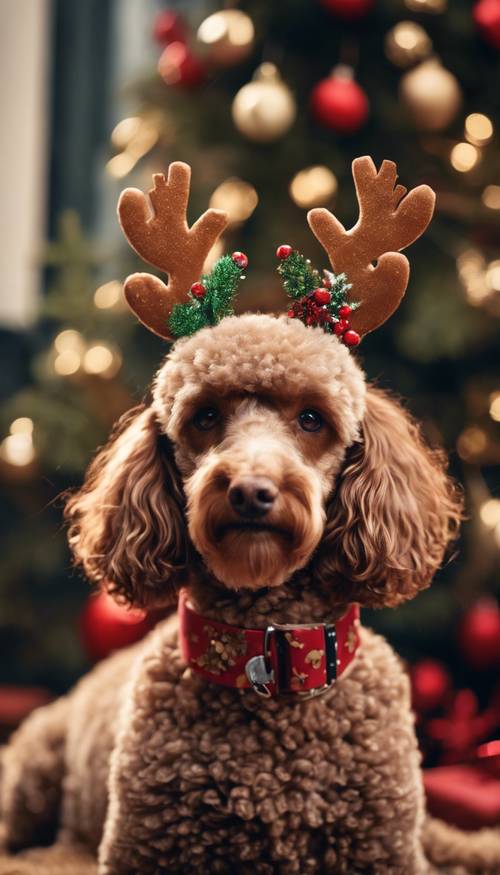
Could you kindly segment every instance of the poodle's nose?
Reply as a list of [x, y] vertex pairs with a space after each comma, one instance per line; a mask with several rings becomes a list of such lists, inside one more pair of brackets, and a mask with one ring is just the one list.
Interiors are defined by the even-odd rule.
[[278, 494], [278, 490], [272, 481], [264, 477], [241, 477], [231, 482], [228, 492], [228, 498], [233, 509], [243, 518], [254, 519], [265, 516], [270, 510]]

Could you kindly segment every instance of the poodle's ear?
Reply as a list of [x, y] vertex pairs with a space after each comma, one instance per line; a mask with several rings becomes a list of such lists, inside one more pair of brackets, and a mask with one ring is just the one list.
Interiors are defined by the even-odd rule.
[[134, 606], [147, 607], [167, 604], [174, 598], [186, 560], [186, 542], [183, 492], [168, 438], [160, 434], [153, 409], [142, 407], [131, 411], [119, 421], [108, 443], [97, 455], [90, 465], [83, 488], [68, 500], [65, 512], [69, 525], [69, 543], [76, 561], [92, 581], [98, 582], [112, 594]]
[[335, 598], [355, 601], [371, 607], [393, 606], [413, 597], [419, 590], [427, 587], [442, 561], [448, 543], [457, 535], [462, 513], [462, 505], [457, 488], [447, 475], [444, 456], [440, 451], [432, 450], [425, 444], [418, 427], [400, 405], [378, 390], [369, 387], [361, 440], [349, 450], [335, 490], [329, 502], [325, 534], [318, 550], [314, 571], [324, 583], [335, 589]]

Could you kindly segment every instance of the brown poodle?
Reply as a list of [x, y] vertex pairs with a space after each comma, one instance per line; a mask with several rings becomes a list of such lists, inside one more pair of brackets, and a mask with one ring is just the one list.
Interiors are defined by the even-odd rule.
[[[173, 605], [182, 586], [194, 611], [209, 623], [225, 623], [240, 630], [336, 623], [353, 603], [375, 607], [398, 605], [428, 586], [460, 524], [461, 504], [440, 453], [427, 447], [416, 424], [396, 401], [366, 383], [361, 368], [341, 340], [294, 319], [251, 314], [226, 319], [176, 343], [155, 379], [151, 405], [129, 412], [91, 465], [84, 486], [67, 504], [70, 545], [88, 577], [133, 606]], [[57, 854], [68, 847], [66, 872], [123, 875], [167, 873], [258, 873], [276, 875], [476, 873], [499, 872], [500, 846], [492, 831], [469, 838], [426, 817], [407, 675], [385, 640], [361, 627], [359, 647], [349, 668], [317, 696], [262, 696], [257, 690], [226, 687], [206, 679], [180, 655], [178, 618], [174, 615], [160, 623], [145, 640], [101, 663], [66, 697], [37, 712], [19, 729], [2, 757], [2, 813], [6, 844], [12, 851], [59, 839], [49, 851], [6, 859], [0, 872], [60, 872]]]

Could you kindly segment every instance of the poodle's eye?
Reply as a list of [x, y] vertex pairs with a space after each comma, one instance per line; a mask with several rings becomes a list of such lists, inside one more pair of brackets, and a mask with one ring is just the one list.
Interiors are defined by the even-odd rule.
[[202, 408], [195, 413], [192, 421], [194, 426], [201, 431], [207, 431], [216, 426], [220, 419], [220, 414], [216, 407], [205, 407], [207, 408]]
[[316, 411], [312, 409], [305, 409], [299, 414], [298, 419], [301, 429], [307, 432], [317, 432], [322, 428], [323, 420], [320, 414]]

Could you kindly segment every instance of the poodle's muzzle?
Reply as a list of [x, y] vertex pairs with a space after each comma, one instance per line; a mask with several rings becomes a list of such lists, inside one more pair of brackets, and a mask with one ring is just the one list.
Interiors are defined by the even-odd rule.
[[185, 482], [190, 537], [211, 571], [229, 588], [255, 588], [280, 585], [297, 569], [305, 565], [321, 537], [324, 525], [322, 485], [319, 473], [304, 460], [288, 430], [277, 412], [252, 404], [248, 410], [239, 410], [229, 423], [222, 441], [211, 448], [197, 460], [196, 470]]

